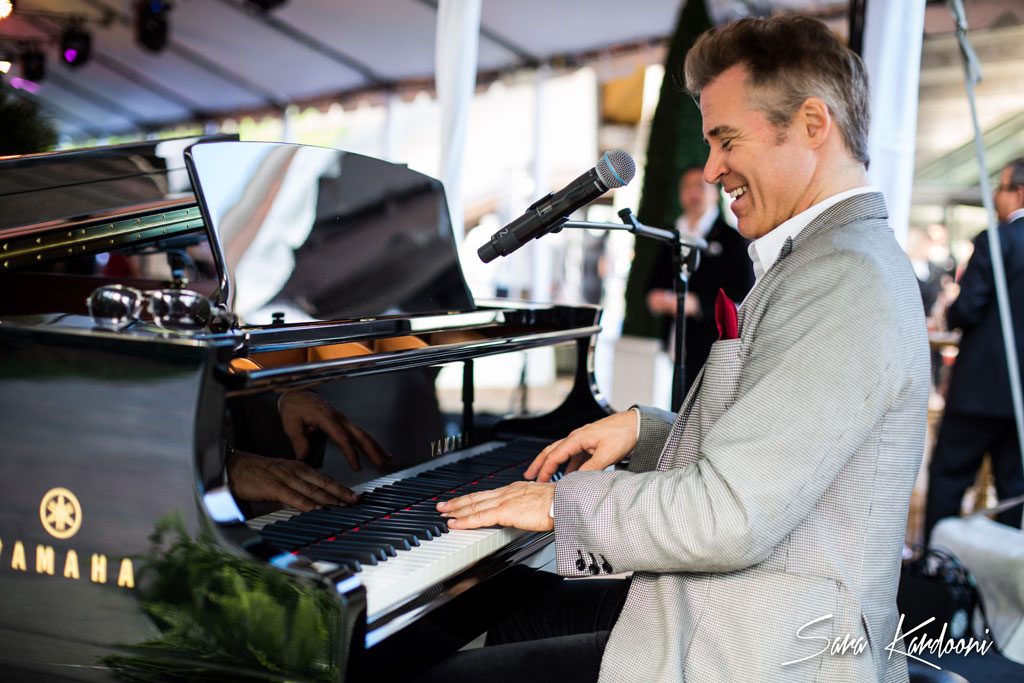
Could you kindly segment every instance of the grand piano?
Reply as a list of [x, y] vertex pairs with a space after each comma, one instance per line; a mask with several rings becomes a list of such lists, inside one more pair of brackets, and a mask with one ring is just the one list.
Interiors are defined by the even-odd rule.
[[[433, 509], [435, 501], [515, 481], [543, 445], [609, 412], [595, 385], [592, 360], [601, 311], [594, 307], [474, 300], [463, 279], [441, 183], [406, 167], [336, 150], [214, 137], [156, 142], [0, 159], [0, 670], [5, 681], [409, 680], [435, 660], [471, 640], [523, 599], [524, 581], [551, 559], [550, 535], [502, 529], [450, 533]], [[374, 439], [392, 458], [354, 472], [331, 439], [313, 431], [310, 462], [361, 496], [359, 503], [304, 512], [236, 496], [225, 465], [241, 451], [284, 460], [296, 457], [279, 415], [281, 397], [310, 391]]]

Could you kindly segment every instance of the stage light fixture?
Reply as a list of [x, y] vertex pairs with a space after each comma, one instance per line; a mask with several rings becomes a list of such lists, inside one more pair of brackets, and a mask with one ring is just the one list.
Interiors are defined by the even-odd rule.
[[0, 75], [7, 74], [10, 70], [12, 66], [12, 61], [6, 58], [0, 58]]
[[0, 0], [0, 20], [6, 19], [14, 12], [15, 6], [15, 0]]
[[82, 29], [79, 24], [73, 24], [66, 29], [61, 38], [60, 53], [64, 63], [73, 68], [77, 68], [88, 62], [91, 56], [92, 40], [92, 35]]
[[168, 15], [172, 7], [171, 3], [160, 0], [137, 0], [134, 6], [134, 24], [136, 39], [141, 46], [152, 52], [160, 52], [166, 44], [169, 28]]
[[249, 0], [250, 4], [251, 4], [261, 11], [265, 13], [272, 11], [285, 3], [288, 0]]
[[22, 77], [28, 81], [38, 83], [44, 80], [46, 76], [46, 58], [44, 53], [37, 47], [33, 45], [24, 48], [19, 55], [18, 60], [21, 66]]

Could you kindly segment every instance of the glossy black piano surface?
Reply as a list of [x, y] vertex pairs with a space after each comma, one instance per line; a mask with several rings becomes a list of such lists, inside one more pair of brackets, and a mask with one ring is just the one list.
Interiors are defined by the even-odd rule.
[[[594, 307], [474, 301], [462, 279], [441, 184], [405, 167], [334, 150], [216, 140], [190, 148], [203, 203], [198, 202], [181, 157], [189, 139], [0, 160], [0, 473], [0, 669], [4, 680], [399, 680], [487, 629], [487, 621], [466, 622], [465, 614], [484, 612], [494, 620], [518, 600], [517, 576], [547, 559], [549, 535], [503, 530], [449, 532], [431, 508], [435, 500], [514, 481], [543, 444], [608, 412], [592, 380], [593, 343], [601, 313]], [[364, 459], [354, 472], [335, 443], [313, 432], [310, 463], [364, 496], [357, 505], [305, 512], [236, 497], [225, 477], [225, 459], [242, 452], [287, 460], [295, 455], [278, 413], [281, 395], [311, 391], [375, 439], [392, 457], [380, 467]], [[208, 326], [194, 331], [162, 329], [148, 316], [117, 330], [95, 327], [85, 300], [100, 285], [121, 284], [152, 291], [181, 285], [210, 298], [217, 314]]]

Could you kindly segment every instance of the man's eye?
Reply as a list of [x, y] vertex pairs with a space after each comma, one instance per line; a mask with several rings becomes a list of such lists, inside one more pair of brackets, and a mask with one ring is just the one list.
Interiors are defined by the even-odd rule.
[[731, 139], [727, 139], [722, 142], [722, 149], [727, 151], [732, 148], [731, 147], [732, 140]]

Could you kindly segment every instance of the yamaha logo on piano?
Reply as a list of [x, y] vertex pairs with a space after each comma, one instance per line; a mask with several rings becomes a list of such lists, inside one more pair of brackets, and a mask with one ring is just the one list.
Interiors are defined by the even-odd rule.
[[81, 506], [76, 496], [67, 489], [58, 487], [50, 490], [45, 494], [40, 505], [40, 516], [44, 529], [51, 535], [59, 539], [68, 539], [75, 535], [81, 526], [82, 520], [82, 513]]
[[[112, 573], [116, 567], [116, 586], [129, 589], [135, 586], [133, 563], [130, 558], [122, 558], [118, 566], [117, 559], [109, 563], [107, 556], [99, 553], [83, 554], [81, 562], [77, 550], [42, 544], [34, 545], [34, 559], [30, 555], [25, 543], [15, 539], [12, 545], [0, 537], [0, 565], [10, 570], [52, 576], [59, 575], [66, 579], [80, 580], [83, 572], [88, 572], [88, 580], [98, 584], [114, 583], [115, 578]], [[83, 513], [79, 499], [67, 488], [55, 487], [44, 494], [39, 507], [39, 519], [47, 533], [57, 539], [66, 540], [74, 536], [82, 527]]]
[[430, 457], [435, 458], [453, 451], [462, 449], [468, 446], [468, 436], [462, 433], [447, 436], [439, 440], [430, 442]]

